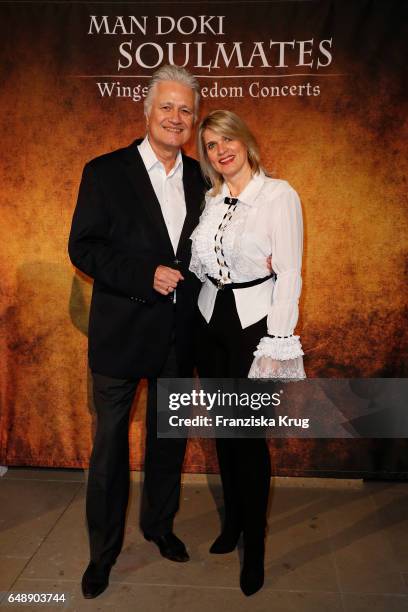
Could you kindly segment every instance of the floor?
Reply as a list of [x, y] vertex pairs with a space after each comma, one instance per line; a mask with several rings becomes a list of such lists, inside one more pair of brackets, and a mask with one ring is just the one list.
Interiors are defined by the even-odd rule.
[[[241, 551], [222, 556], [208, 555], [208, 547], [219, 530], [220, 487], [216, 476], [186, 476], [183, 488], [182, 501], [175, 531], [187, 544], [191, 557], [188, 564], [173, 563], [162, 558], [154, 545], [144, 540], [137, 526], [140, 485], [139, 473], [133, 473], [131, 501], [124, 549], [112, 571], [109, 589], [95, 600], [83, 600], [80, 590], [80, 578], [89, 558], [84, 517], [85, 473], [77, 470], [42, 470], [9, 468], [0, 481], [0, 606], [24, 610], [98, 610], [154, 612], [171, 611], [192, 612], [216, 612], [227, 608], [235, 611], [302, 612], [400, 612], [408, 610], [408, 485], [403, 483], [364, 483], [360, 481], [325, 479], [273, 479], [272, 484], [266, 562], [266, 579], [264, 589], [248, 599], [241, 593], [238, 583]], [[66, 603], [33, 604], [10, 603], [6, 600], [10, 593], [48, 593], [64, 595]]]

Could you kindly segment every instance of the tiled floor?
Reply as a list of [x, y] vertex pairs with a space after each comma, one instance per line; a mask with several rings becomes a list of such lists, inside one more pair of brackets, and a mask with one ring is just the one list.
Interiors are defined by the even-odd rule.
[[[183, 489], [182, 502], [176, 525], [176, 533], [187, 543], [191, 558], [188, 564], [176, 564], [162, 558], [153, 544], [144, 541], [137, 526], [140, 485], [138, 474], [134, 474], [128, 523], [124, 549], [112, 571], [109, 589], [95, 600], [83, 600], [80, 590], [80, 578], [89, 558], [84, 515], [85, 474], [80, 471], [10, 469], [0, 482], [0, 606], [24, 610], [98, 610], [154, 612], [215, 612], [222, 610], [264, 612], [397, 612], [408, 611], [408, 485], [399, 483], [364, 483], [357, 481], [290, 479], [275, 479], [272, 483], [266, 562], [266, 579], [264, 589], [249, 599], [241, 593], [238, 583], [241, 551], [222, 556], [208, 555], [208, 548], [218, 531], [221, 494], [217, 476], [186, 477]], [[11, 605], [6, 600], [9, 593], [65, 593], [66, 604]]]

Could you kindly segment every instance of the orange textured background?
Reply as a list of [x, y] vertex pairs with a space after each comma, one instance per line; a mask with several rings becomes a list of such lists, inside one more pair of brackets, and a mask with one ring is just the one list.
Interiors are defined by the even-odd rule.
[[[278, 84], [320, 83], [320, 97], [217, 99], [203, 101], [202, 114], [219, 107], [237, 110], [259, 137], [265, 168], [290, 182], [302, 197], [305, 225], [305, 250], [301, 315], [298, 328], [306, 354], [305, 365], [309, 377], [406, 376], [407, 322], [406, 312], [407, 212], [405, 173], [406, 125], [402, 78], [407, 50], [403, 34], [403, 3], [357, 1], [346, 8], [342, 2], [317, 2], [301, 3], [254, 3], [248, 14], [248, 4], [140, 5], [90, 5], [94, 14], [200, 15], [219, 14], [227, 15], [225, 41], [285, 40], [323, 38], [334, 33], [334, 62], [329, 71], [343, 76], [288, 78]], [[2, 130], [0, 257], [0, 375], [1, 379], [0, 458], [1, 464], [86, 467], [91, 445], [93, 420], [86, 355], [86, 332], [91, 283], [72, 268], [67, 256], [66, 245], [82, 167], [92, 157], [127, 144], [144, 133], [142, 104], [126, 99], [101, 99], [93, 79], [81, 79], [74, 75], [114, 73], [120, 37], [86, 37], [90, 10], [87, 4], [17, 3], [1, 4], [2, 46], [0, 105]], [[290, 441], [274, 441], [272, 451], [277, 471], [282, 474], [370, 469], [369, 441]], [[191, 441], [185, 471], [215, 471], [216, 463], [212, 441]], [[139, 390], [131, 427], [132, 467], [140, 467], [143, 455], [142, 426], [145, 388]], [[195, 155], [192, 142], [186, 152]], [[189, 38], [171, 37], [183, 43]]]

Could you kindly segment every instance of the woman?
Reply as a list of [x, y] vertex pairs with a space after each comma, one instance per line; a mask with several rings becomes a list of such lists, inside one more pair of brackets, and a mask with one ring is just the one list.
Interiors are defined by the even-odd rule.
[[[202, 170], [213, 186], [206, 196], [205, 209], [192, 236], [192, 257], [190, 268], [203, 282], [198, 302], [202, 323], [199, 346], [199, 372], [202, 377], [304, 378], [301, 343], [293, 333], [298, 317], [298, 301], [301, 288], [302, 218], [299, 197], [286, 181], [269, 178], [261, 168], [258, 147], [254, 137], [244, 122], [233, 112], [219, 110], [211, 113], [201, 122], [198, 132], [198, 148]], [[233, 551], [242, 531], [244, 540], [244, 559], [240, 582], [242, 591], [248, 596], [262, 588], [264, 577], [264, 545], [267, 507], [271, 474], [269, 452], [265, 439], [220, 439], [216, 441], [224, 497], [225, 519], [222, 531], [211, 547], [210, 552], [220, 554]], [[271, 274], [267, 263], [270, 255], [276, 276]]]

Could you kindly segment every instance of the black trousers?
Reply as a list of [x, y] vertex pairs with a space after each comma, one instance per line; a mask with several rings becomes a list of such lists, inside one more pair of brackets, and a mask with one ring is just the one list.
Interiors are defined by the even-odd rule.
[[[90, 543], [90, 555], [93, 562], [100, 564], [113, 563], [122, 549], [129, 492], [129, 415], [139, 381], [116, 379], [93, 373], [93, 388], [95, 409], [97, 414], [97, 428], [90, 462], [87, 492], [86, 509]], [[144, 534], [150, 536], [160, 536], [172, 530], [174, 517], [179, 507], [181, 472], [185, 453], [186, 439], [157, 439], [156, 379], [149, 379], [146, 421], [145, 477], [143, 491], [140, 523]], [[170, 351], [167, 361], [159, 375], [163, 377], [176, 377], [178, 373], [174, 345]]]
[[[228, 529], [243, 529], [245, 538], [263, 538], [266, 526], [266, 517], [271, 475], [270, 457], [266, 439], [262, 438], [217, 438], [216, 446], [224, 497], [225, 525]], [[230, 289], [218, 290], [213, 315], [208, 325], [201, 316], [198, 349], [198, 357], [199, 374], [204, 378], [219, 377], [247, 378], [253, 358], [253, 353], [260, 339], [267, 334], [266, 317], [243, 330], [236, 310], [234, 294]]]

